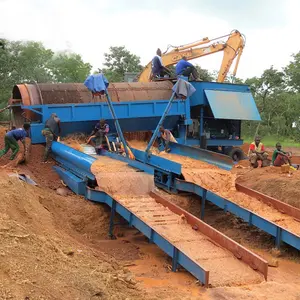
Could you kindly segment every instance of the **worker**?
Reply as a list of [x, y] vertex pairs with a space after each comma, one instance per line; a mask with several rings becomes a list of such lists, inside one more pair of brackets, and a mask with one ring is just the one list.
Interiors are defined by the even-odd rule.
[[5, 148], [0, 151], [0, 157], [1, 157], [6, 154], [11, 148], [12, 152], [12, 153], [9, 160], [13, 160], [16, 156], [19, 151], [19, 146], [18, 141], [21, 141], [24, 147], [24, 150], [26, 153], [25, 138], [29, 136], [29, 134], [30, 124], [26, 123], [25, 123], [22, 128], [18, 128], [7, 132], [4, 138], [5, 146]]
[[177, 143], [176, 139], [174, 137], [170, 131], [166, 129], [162, 126], [160, 126], [159, 131], [161, 135], [161, 138], [159, 138], [159, 144], [163, 144], [165, 152], [170, 152], [171, 150], [169, 146], [169, 143], [172, 142]]
[[258, 161], [261, 160], [262, 162], [261, 168], [262, 167], [264, 167], [268, 165], [268, 159], [267, 161], [268, 154], [265, 150], [263, 143], [261, 143], [261, 138], [257, 136], [256, 138], [255, 136], [255, 141], [250, 144], [248, 154], [250, 162], [252, 167], [257, 168], [258, 166]]
[[195, 67], [189, 62], [188, 62], [186, 57], [184, 55], [181, 60], [177, 63], [176, 68], [176, 74], [177, 76], [181, 75], [185, 76], [189, 78], [191, 74], [193, 76], [193, 80], [197, 80], [199, 76], [197, 71]]
[[90, 143], [90, 141], [93, 141], [95, 145], [96, 148], [100, 148], [103, 144], [105, 142], [105, 138], [107, 135], [109, 131], [109, 126], [104, 119], [101, 119], [95, 126], [87, 142], [88, 143]]
[[60, 120], [57, 115], [56, 113], [52, 113], [50, 117], [46, 122], [45, 124], [45, 128], [42, 131], [42, 135], [45, 137], [46, 141], [46, 145], [43, 160], [44, 163], [46, 163], [51, 149], [52, 143], [56, 136], [59, 141], [60, 132], [61, 134]]
[[166, 75], [171, 75], [171, 71], [163, 65], [161, 57], [162, 53], [160, 49], [158, 48], [156, 52], [156, 54], [152, 60], [152, 74], [153, 78], [158, 78], [163, 77]]
[[291, 165], [291, 160], [290, 162], [291, 154], [282, 150], [282, 147], [280, 143], [278, 143], [280, 142], [276, 143], [276, 148], [273, 153], [272, 158], [272, 164], [275, 166], [281, 166], [285, 164], [287, 164]]

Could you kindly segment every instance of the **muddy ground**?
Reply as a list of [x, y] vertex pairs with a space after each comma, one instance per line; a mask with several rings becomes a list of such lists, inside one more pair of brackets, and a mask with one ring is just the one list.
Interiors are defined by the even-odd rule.
[[[34, 144], [30, 162], [13, 170], [3, 171], [0, 175], [0, 246], [0, 299], [211, 299], [300, 299], [300, 276], [299, 253], [285, 246], [282, 252], [272, 251], [274, 240], [269, 236], [246, 225], [234, 216], [224, 213], [213, 205], [207, 205], [205, 221], [235, 240], [269, 260], [277, 260], [280, 265], [276, 268], [269, 267], [269, 278], [267, 283], [237, 287], [218, 288], [206, 290], [189, 274], [182, 269], [175, 273], [170, 272], [171, 261], [165, 254], [134, 229], [129, 229], [121, 219], [115, 231], [116, 240], [109, 240], [107, 234], [110, 211], [105, 205], [93, 204], [71, 193], [66, 196], [57, 195], [56, 189], [62, 186], [60, 179], [52, 169], [53, 161], [49, 164], [41, 164], [43, 146]], [[196, 215], [200, 215], [200, 202], [198, 197], [190, 195], [170, 195], [160, 190], [164, 196]], [[7, 172], [16, 172], [28, 174], [38, 183], [38, 187], [30, 186], [7, 176]], [[7, 163], [7, 157], [0, 159], [0, 166]], [[3, 146], [3, 134], [0, 138], [0, 146]]]

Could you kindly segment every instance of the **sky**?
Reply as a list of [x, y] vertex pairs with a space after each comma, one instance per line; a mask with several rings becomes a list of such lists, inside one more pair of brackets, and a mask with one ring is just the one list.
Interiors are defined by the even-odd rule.
[[[85, 62], [90, 62], [95, 69], [101, 68], [104, 61], [104, 53], [108, 51], [110, 46], [124, 46], [130, 51], [140, 57], [144, 66], [153, 58], [158, 47], [164, 51], [169, 44], [177, 46], [189, 43], [207, 37], [211, 39], [228, 34], [235, 28], [246, 36], [246, 45], [238, 69], [237, 76], [244, 79], [261, 75], [263, 71], [272, 65], [280, 69], [289, 63], [292, 54], [300, 51], [300, 20], [299, 16], [300, 6], [300, 1], [296, 0], [209, 0], [147, 0], [25, 0], [0, 0], [0, 37], [12, 40], [33, 40], [43, 42], [45, 46], [56, 51], [63, 51], [68, 50], [81, 54]], [[222, 59], [222, 53], [217, 53], [192, 61], [211, 71], [219, 70]]]

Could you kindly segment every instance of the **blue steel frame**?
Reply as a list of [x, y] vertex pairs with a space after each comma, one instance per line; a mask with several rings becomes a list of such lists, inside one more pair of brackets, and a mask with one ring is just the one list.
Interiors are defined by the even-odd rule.
[[[170, 191], [186, 191], [191, 192], [204, 198], [202, 205], [204, 208], [206, 199], [221, 208], [226, 212], [230, 212], [246, 221], [251, 225], [255, 226], [276, 238], [276, 246], [280, 247], [281, 241], [286, 243], [299, 250], [300, 250], [300, 237], [244, 208], [203, 188], [195, 184], [178, 179], [181, 174], [181, 165], [175, 162], [150, 154], [145, 162], [145, 152], [133, 148], [132, 151], [138, 161], [133, 161], [116, 154], [105, 152], [104, 154], [113, 158], [126, 161], [132, 166], [152, 174], [154, 173], [154, 177], [156, 184]], [[54, 142], [52, 148], [56, 160], [62, 164], [66, 170], [71, 172], [80, 178], [85, 182], [89, 179], [93, 180], [95, 176], [88, 171], [94, 158], [88, 155], [81, 153], [62, 144]], [[73, 177], [73, 182], [70, 183], [70, 187], [73, 186], [73, 190], [78, 192], [83, 189], [82, 184], [79, 184]], [[65, 154], [66, 150], [72, 158], [72, 162], [68, 160]], [[75, 158], [75, 152], [79, 159]]]
[[[44, 127], [46, 120], [50, 117], [52, 113], [56, 113], [61, 120], [62, 125], [65, 123], [69, 123], [95, 121], [100, 119], [113, 120], [108, 104], [104, 102], [96, 102], [97, 103], [61, 104], [50, 104], [26, 106], [22, 105], [21, 108], [24, 110], [28, 110], [32, 111], [38, 115], [40, 120], [32, 123], [31, 130], [32, 143], [41, 143], [45, 141], [44, 137], [41, 135], [41, 131]], [[149, 118], [160, 118], [168, 104], [170, 100], [155, 100], [151, 101], [140, 101], [128, 102], [112, 103], [116, 114], [120, 120], [124, 119]], [[190, 118], [190, 106], [189, 97], [185, 100], [174, 100], [167, 117], [176, 117], [185, 116], [185, 124], [189, 124], [192, 122]], [[137, 121], [136, 123], [136, 131], [139, 130]]]
[[[148, 164], [154, 168], [155, 181], [157, 185], [170, 191], [184, 191], [193, 193], [202, 197], [202, 208], [206, 207], [205, 206], [206, 199], [221, 208], [226, 212], [230, 212], [246, 221], [251, 225], [255, 226], [265, 232], [275, 237], [275, 245], [279, 248], [282, 241], [299, 250], [300, 250], [300, 237], [290, 232], [278, 225], [265, 219], [250, 211], [242, 207], [203, 188], [193, 183], [187, 182], [179, 179], [181, 172], [181, 165], [172, 161], [157, 156], [151, 155], [149, 156], [147, 161], [143, 161], [144, 156], [144, 152], [134, 149], [132, 149], [136, 159]], [[184, 151], [180, 154], [187, 156], [191, 153], [184, 153]], [[167, 181], [162, 181], [160, 177], [166, 177]], [[203, 209], [201, 218], [205, 217]], [[172, 142], [171, 148], [173, 151], [174, 146]], [[199, 160], [195, 155], [191, 156]], [[175, 145], [179, 147], [183, 145]], [[160, 173], [160, 176], [156, 175]]]
[[193, 260], [186, 255], [165, 238], [159, 234], [150, 226], [137, 217], [137, 216], [107, 194], [103, 192], [88, 188], [86, 185], [86, 180], [76, 176], [67, 170], [57, 166], [53, 167], [65, 183], [76, 193], [84, 196], [85, 198], [94, 202], [107, 204], [112, 209], [111, 213], [109, 234], [112, 236], [113, 223], [113, 219], [115, 212], [124, 218], [129, 224], [129, 226], [134, 227], [142, 233], [153, 243], [154, 243], [168, 255], [172, 258], [172, 271], [176, 271], [178, 266], [180, 265], [184, 268], [207, 287], [208, 287], [209, 277], [209, 272], [203, 268]]
[[[180, 180], [176, 179], [174, 183], [177, 190], [189, 192], [199, 195], [203, 200], [203, 204], [207, 200], [224, 210], [224, 212], [228, 212], [232, 213], [245, 221], [249, 224], [257, 227], [267, 233], [275, 237], [275, 244], [278, 249], [282, 241], [300, 251], [300, 237], [294, 234], [274, 223], [269, 221], [246, 209], [241, 207], [236, 204], [209, 191], [193, 183], [187, 182]], [[205, 216], [203, 215], [201, 219]]]

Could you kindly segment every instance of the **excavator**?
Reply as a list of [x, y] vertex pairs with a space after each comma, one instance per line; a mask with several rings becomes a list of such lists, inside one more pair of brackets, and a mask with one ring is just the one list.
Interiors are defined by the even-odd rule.
[[[230, 34], [222, 36], [217, 38], [211, 39], [207, 38], [207, 37], [193, 43], [188, 44], [176, 47], [170, 45], [166, 51], [161, 55], [162, 62], [165, 67], [173, 65], [180, 61], [185, 56], [187, 60], [191, 60], [197, 58], [224, 51], [223, 59], [219, 73], [217, 78], [217, 82], [224, 82], [225, 79], [235, 58], [237, 57], [236, 64], [233, 72], [233, 76], [237, 75], [236, 74], [240, 58], [242, 54], [245, 44], [245, 36], [241, 34], [238, 30], [233, 30]], [[139, 75], [138, 82], [148, 82], [152, 81], [152, 61], [150, 61]], [[210, 44], [205, 47], [198, 47], [205, 44]], [[221, 40], [228, 37], [226, 42]], [[170, 51], [169, 50], [170, 48], [174, 48]]]

